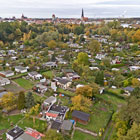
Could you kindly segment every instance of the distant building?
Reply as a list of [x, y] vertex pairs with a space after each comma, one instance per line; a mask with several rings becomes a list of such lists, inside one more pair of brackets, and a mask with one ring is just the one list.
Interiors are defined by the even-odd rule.
[[88, 17], [85, 17], [84, 14], [84, 10], [82, 9], [81, 21], [83, 22], [87, 22], [88, 21]]

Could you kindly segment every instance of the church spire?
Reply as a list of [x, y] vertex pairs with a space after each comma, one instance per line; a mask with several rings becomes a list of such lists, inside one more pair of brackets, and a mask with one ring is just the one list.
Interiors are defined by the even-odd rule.
[[84, 11], [82, 7], [82, 13], [81, 17], [84, 17]]

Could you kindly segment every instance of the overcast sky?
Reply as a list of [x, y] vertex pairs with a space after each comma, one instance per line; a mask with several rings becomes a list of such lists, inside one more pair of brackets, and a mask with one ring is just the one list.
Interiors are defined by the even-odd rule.
[[77, 18], [81, 16], [81, 10], [83, 7], [85, 15], [86, 16], [91, 18], [110, 17], [119, 17], [124, 15], [126, 17], [140, 17], [140, 0], [0, 0], [0, 17], [11, 17], [13, 16], [20, 17], [22, 13], [26, 16], [29, 17], [48, 18], [49, 18], [54, 14], [58, 17], [70, 18], [71, 17]]

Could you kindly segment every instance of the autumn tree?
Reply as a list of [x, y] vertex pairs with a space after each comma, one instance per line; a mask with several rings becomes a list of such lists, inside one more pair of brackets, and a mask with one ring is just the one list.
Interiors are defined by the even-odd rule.
[[133, 86], [136, 87], [140, 87], [140, 82], [137, 78], [133, 78], [132, 81], [131, 81]]
[[79, 95], [79, 94], [84, 96], [87, 97], [92, 97], [93, 95], [93, 88], [88, 85], [85, 85], [85, 86], [77, 88], [76, 90], [76, 94]]
[[133, 123], [132, 127], [128, 130], [127, 135], [125, 136], [120, 137], [120, 139], [118, 140], [139, 140], [140, 138], [140, 124]]
[[25, 108], [25, 96], [24, 92], [20, 92], [18, 96], [17, 103], [18, 109], [20, 110]]
[[93, 40], [89, 43], [89, 47], [88, 47], [93, 55], [94, 55], [100, 51], [100, 44], [97, 40]]
[[56, 42], [57, 41], [52, 40], [47, 43], [49, 44], [47, 44], [50, 49], [55, 49], [56, 45], [57, 45]]
[[72, 101], [72, 105], [71, 110], [77, 110], [86, 112], [90, 111], [90, 108], [92, 104], [91, 100], [79, 94], [79, 95], [76, 96], [71, 99]]
[[87, 53], [81, 52], [80, 52], [77, 57], [77, 59], [73, 62], [76, 63], [79, 65], [83, 65], [84, 66], [89, 64], [89, 58]]
[[5, 94], [2, 96], [0, 104], [1, 104], [2, 108], [7, 109], [5, 110], [9, 111], [16, 108], [17, 106], [17, 97], [14, 93], [8, 92], [9, 93]]

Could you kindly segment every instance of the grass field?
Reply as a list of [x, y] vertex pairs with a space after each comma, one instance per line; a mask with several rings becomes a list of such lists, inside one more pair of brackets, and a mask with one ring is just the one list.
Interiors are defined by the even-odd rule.
[[86, 125], [84, 125], [77, 123], [78, 128], [79, 127], [84, 128], [94, 132], [98, 133], [101, 128], [105, 128], [109, 121], [112, 115], [112, 111], [109, 110], [113, 109], [108, 105], [99, 101], [99, 102], [93, 105], [92, 112], [94, 113], [91, 113], [90, 120], [90, 122]]
[[21, 115], [13, 115], [15, 116], [11, 116], [5, 117], [0, 119], [0, 130], [4, 129], [8, 129], [12, 126], [9, 125], [12, 123], [14, 125], [25, 116]]
[[30, 81], [22, 78], [18, 78], [18, 79], [13, 80], [19, 85], [25, 89], [28, 90], [32, 88], [33, 87], [33, 83]]
[[94, 137], [88, 134], [80, 132], [81, 131], [76, 130], [74, 134], [74, 138], [73, 136], [72, 140], [100, 140], [96, 137]]
[[53, 79], [53, 72], [51, 71], [48, 71], [41, 73], [51, 79], [52, 77]]
[[35, 129], [40, 132], [44, 132], [47, 127], [47, 125], [46, 121], [39, 120], [37, 119], [35, 120], [35, 124], [33, 123], [33, 119], [31, 118], [28, 119], [26, 118], [18, 124], [18, 126], [24, 129], [26, 129], [26, 127], [29, 127]]

